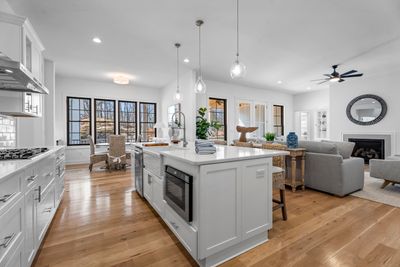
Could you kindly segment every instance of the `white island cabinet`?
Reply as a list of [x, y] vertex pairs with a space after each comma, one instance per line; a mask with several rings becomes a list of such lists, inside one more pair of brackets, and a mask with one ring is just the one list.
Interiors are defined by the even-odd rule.
[[12, 267], [27, 266], [31, 265], [50, 224], [60, 203], [64, 190], [64, 184], [65, 154], [63, 147], [52, 147], [46, 152], [32, 159], [4, 161], [0, 162], [0, 266], [8, 266]]
[[[268, 240], [268, 230], [272, 228], [272, 157], [286, 154], [288, 152], [226, 146], [217, 146], [217, 153], [210, 155], [199, 155], [195, 153], [193, 147], [186, 148], [172, 147], [158, 149], [161, 158], [158, 164], [145, 163], [145, 197], [152, 205], [194, 259], [202, 266], [214, 266], [226, 261]], [[192, 221], [188, 222], [181, 217], [170, 205], [163, 201], [163, 206], [158, 209], [153, 200], [165, 199], [165, 184], [167, 179], [164, 171], [167, 165], [192, 177]], [[164, 190], [154, 190], [160, 186], [152, 186], [151, 194], [146, 188], [146, 182], [154, 180], [154, 174], [159, 172]], [[143, 148], [145, 155], [147, 150], [150, 154], [156, 151], [151, 148]]]

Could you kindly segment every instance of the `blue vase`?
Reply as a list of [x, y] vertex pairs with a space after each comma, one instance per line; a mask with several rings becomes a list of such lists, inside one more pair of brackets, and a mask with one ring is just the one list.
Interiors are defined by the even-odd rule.
[[297, 148], [298, 146], [298, 137], [295, 132], [289, 132], [289, 134], [287, 136], [287, 145], [289, 149]]

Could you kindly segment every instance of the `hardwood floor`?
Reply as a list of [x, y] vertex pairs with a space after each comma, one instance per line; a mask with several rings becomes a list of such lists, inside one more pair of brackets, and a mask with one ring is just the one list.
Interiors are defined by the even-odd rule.
[[[197, 266], [182, 246], [148, 204], [132, 192], [133, 182], [130, 171], [115, 171], [110, 173], [98, 168], [90, 174], [86, 165], [68, 167], [66, 173], [66, 193], [41, 249], [34, 263], [35, 267], [55, 266]], [[274, 212], [274, 226], [270, 233], [270, 241], [246, 253], [227, 262], [222, 266], [400, 266], [400, 209], [354, 197], [339, 198], [311, 190], [292, 192], [287, 190], [288, 211], [289, 221], [282, 221], [280, 211]]]

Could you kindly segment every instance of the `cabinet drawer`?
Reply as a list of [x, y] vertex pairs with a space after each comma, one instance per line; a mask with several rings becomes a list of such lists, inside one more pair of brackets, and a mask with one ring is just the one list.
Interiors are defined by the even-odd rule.
[[47, 188], [55, 177], [55, 157], [54, 155], [47, 158], [45, 159], [38, 164], [38, 179], [37, 183], [41, 188], [41, 192], [45, 192]]
[[11, 248], [9, 254], [13, 254], [6, 257], [5, 256], [4, 262], [4, 266], [3, 263], [0, 263], [0, 266], [9, 267], [21, 267], [25, 266], [23, 259], [23, 242], [22, 237], [17, 243], [16, 241], [15, 249], [13, 246], [12, 250]]
[[24, 190], [24, 192], [28, 191], [34, 187], [35, 186], [39, 176], [37, 172], [34, 168], [28, 168], [23, 174], [22, 178], [22, 182], [21, 180]]
[[178, 215], [165, 203], [165, 216], [164, 220], [169, 227], [176, 236], [181, 242], [183, 245], [194, 258], [197, 259], [197, 230], [188, 224]]
[[143, 153], [143, 160], [144, 168], [153, 174], [157, 176], [162, 176], [162, 167], [161, 158], [155, 155], [148, 153]]
[[9, 207], [13, 204], [18, 197], [22, 195], [21, 177], [23, 173], [24, 172], [20, 172], [7, 178], [0, 180], [0, 215]]
[[50, 222], [55, 209], [55, 200], [55, 188], [54, 184], [52, 184], [43, 196], [37, 207], [37, 223], [36, 227], [37, 239], [39, 243], [41, 242], [46, 232], [48, 226]]
[[6, 212], [0, 217], [0, 262], [4, 262], [5, 258], [7, 258], [10, 254], [14, 252], [15, 246], [18, 241], [22, 239], [23, 231], [23, 220], [22, 222], [23, 214], [23, 198], [19, 197], [18, 201]]

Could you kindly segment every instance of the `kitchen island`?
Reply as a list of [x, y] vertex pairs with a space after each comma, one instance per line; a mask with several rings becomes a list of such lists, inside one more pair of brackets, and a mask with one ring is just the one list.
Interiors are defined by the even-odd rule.
[[[226, 261], [268, 240], [268, 230], [272, 228], [272, 156], [287, 155], [287, 152], [250, 148], [227, 146], [217, 146], [217, 153], [209, 155], [200, 155], [196, 154], [192, 145], [187, 148], [174, 147], [156, 148], [143, 148], [144, 155], [148, 154], [159, 155], [159, 162], [153, 161], [144, 162], [144, 197], [148, 200], [191, 255], [201, 266], [214, 266]], [[180, 181], [179, 177], [186, 181]]]

